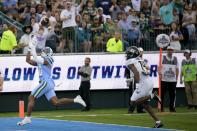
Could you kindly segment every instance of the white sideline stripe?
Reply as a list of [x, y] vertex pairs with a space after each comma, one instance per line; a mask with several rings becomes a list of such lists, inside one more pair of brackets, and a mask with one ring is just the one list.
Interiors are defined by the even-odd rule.
[[[103, 125], [110, 125], [115, 126], [128, 127], [132, 127], [143, 128], [148, 129], [146, 128], [151, 129], [157, 129], [155, 128], [146, 127], [136, 126], [122, 125], [114, 124], [100, 123], [94, 122], [80, 121], [75, 121], [71, 120], [73, 121], [65, 120], [60, 120], [54, 119], [40, 118], [33, 118], [36, 119], [50, 120], [53, 121], [60, 121], [75, 122], [88, 123], [92, 124]], [[171, 129], [159, 128], [160, 129], [168, 131], [185, 131], [183, 130]]]
[[[94, 117], [99, 116], [108, 116], [117, 115], [132, 116], [138, 116], [147, 115], [147, 113], [141, 114], [136, 114], [138, 113], [134, 114], [88, 114], [80, 115], [82, 114], [73, 115], [75, 114], [71, 115], [61, 115], [53, 116], [59, 118], [69, 116], [78, 117], [83, 116], [81, 117], [86, 116]], [[193, 112], [183, 113], [177, 113], [165, 112], [163, 113], [158, 113], [156, 114], [163, 115], [170, 115], [168, 114], [173, 115], [193, 115], [197, 114], [197, 112]], [[35, 117], [39, 117], [37, 118], [44, 117], [48, 117], [46, 116], [42, 116], [44, 115], [40, 116], [33, 116]]]

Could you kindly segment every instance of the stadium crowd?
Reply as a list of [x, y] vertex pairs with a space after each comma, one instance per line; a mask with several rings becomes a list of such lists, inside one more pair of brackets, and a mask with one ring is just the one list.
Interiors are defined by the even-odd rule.
[[[107, 51], [114, 52], [120, 52], [126, 50], [126, 48], [132, 45], [144, 48], [145, 51], [149, 50], [153, 51], [158, 49], [155, 43], [155, 39], [158, 34], [165, 33], [169, 35], [171, 40], [171, 44], [176, 50], [191, 49], [197, 49], [196, 35], [197, 3], [195, 0], [121, 0], [1, 0], [1, 11], [9, 17], [21, 23], [25, 27], [23, 36], [17, 37], [18, 41], [17, 44], [23, 44], [19, 47], [24, 47], [28, 45], [28, 37], [30, 36], [30, 32], [25, 31], [28, 26], [32, 34], [37, 35], [38, 44], [37, 51], [40, 51], [43, 47], [48, 46], [52, 48], [55, 53], [78, 52], [103, 52]], [[1, 23], [1, 35], [10, 28], [6, 26], [8, 25]], [[118, 38], [113, 41], [116, 43], [110, 43], [109, 39]], [[23, 53], [26, 53], [26, 48], [24, 48]], [[22, 52], [18, 51], [16, 52], [20, 53]]]

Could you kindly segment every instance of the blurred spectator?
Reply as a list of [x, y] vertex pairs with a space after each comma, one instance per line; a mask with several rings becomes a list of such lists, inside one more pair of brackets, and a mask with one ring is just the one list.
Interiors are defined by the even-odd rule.
[[187, 7], [189, 8], [185, 10], [183, 15], [182, 26], [186, 28], [187, 28], [189, 35], [189, 40], [190, 48], [194, 46], [195, 45], [190, 45], [193, 44], [193, 42], [195, 38], [195, 33], [196, 29], [195, 27], [196, 19], [196, 15], [193, 11], [192, 13], [192, 9], [191, 7]]
[[52, 10], [55, 11], [59, 11], [62, 12], [60, 11], [64, 9], [64, 6], [63, 1], [65, 0], [61, 1], [63, 0], [56, 0], [53, 6], [52, 5]]
[[119, 12], [121, 12], [119, 5], [117, 5], [117, 0], [111, 0], [112, 4], [109, 10], [110, 14], [112, 18], [112, 20], [116, 20]]
[[77, 26], [80, 26], [82, 23], [82, 19], [80, 14], [79, 14], [75, 16], [77, 17], [75, 19]]
[[3, 9], [4, 13], [10, 16], [10, 18], [12, 18], [16, 20], [18, 17], [18, 11], [17, 6], [18, 0], [4, 0], [2, 1]]
[[111, 4], [112, 6], [111, 0], [96, 0], [96, 7], [99, 8], [97, 7], [102, 7], [103, 9], [104, 14], [106, 15], [110, 15], [109, 8], [110, 10]]
[[115, 25], [115, 24], [112, 20], [110, 16], [108, 18], [107, 16], [106, 23], [104, 23], [105, 39], [107, 36], [107, 39], [112, 38], [110, 37], [114, 36], [114, 34], [117, 30], [118, 32], [118, 30]]
[[98, 15], [97, 15], [99, 18], [99, 22], [100, 24], [104, 24], [106, 22], [106, 18], [108, 15], [103, 14], [103, 10], [100, 6], [98, 9]]
[[20, 17], [22, 24], [27, 25], [31, 24], [30, 23], [31, 17], [34, 17], [37, 23], [38, 22], [39, 22], [41, 18], [39, 14], [37, 13], [36, 12], [36, 8], [32, 6], [30, 9], [30, 12], [28, 12], [28, 7], [25, 8], [23, 13], [21, 13]]
[[34, 29], [30, 26], [24, 26], [23, 29], [24, 34], [21, 38], [19, 44], [23, 46], [23, 54], [27, 54], [28, 50], [28, 47], [30, 39], [30, 35], [33, 30]]
[[36, 12], [41, 18], [42, 16], [42, 14], [45, 10], [45, 8], [43, 4], [37, 4], [36, 7]]
[[92, 27], [90, 28], [92, 33], [93, 43], [92, 42], [95, 51], [102, 51], [103, 49], [103, 39], [104, 33], [103, 35], [104, 30], [103, 28], [103, 24], [100, 24], [99, 21], [99, 17], [97, 16], [95, 16], [93, 22], [94, 23], [90, 26]]
[[166, 25], [170, 25], [173, 21], [173, 10], [175, 3], [176, 0], [172, 0], [170, 3], [169, 0], [163, 0], [163, 6], [160, 7], [159, 14], [161, 18], [163, 23]]
[[121, 19], [118, 23], [118, 27], [120, 28], [122, 33], [122, 34], [124, 40], [127, 36], [128, 30], [132, 27], [129, 25], [131, 25], [128, 20], [127, 17], [127, 16], [125, 12], [122, 12], [121, 15]]
[[51, 27], [53, 31], [57, 23], [57, 21], [55, 17], [55, 12], [51, 12], [49, 9], [46, 13], [46, 15], [49, 20], [49, 24]]
[[148, 39], [147, 36], [148, 38], [147, 33], [149, 30], [149, 26], [148, 28], [149, 24], [148, 21], [149, 23], [149, 19], [145, 17], [145, 14], [144, 13], [140, 13], [139, 24], [139, 28], [141, 32], [141, 37], [144, 39]]
[[131, 9], [128, 14], [129, 14], [127, 19], [130, 25], [131, 26], [132, 26], [131, 23], [133, 20], [137, 22], [139, 22], [139, 17], [137, 13], [134, 9]]
[[84, 0], [77, 0], [74, 2], [73, 3], [75, 7], [76, 15], [80, 14], [83, 10], [83, 8], [85, 4], [86, 1]]
[[176, 50], [180, 51], [181, 50], [181, 46], [180, 41], [182, 41], [184, 39], [182, 34], [179, 30], [177, 26], [178, 26], [174, 21], [171, 25], [171, 30], [170, 37], [171, 43], [170, 41], [170, 46], [174, 48], [174, 50]]
[[[53, 50], [54, 53], [61, 53], [60, 48], [59, 50], [60, 45], [60, 41], [61, 37], [60, 38], [61, 32], [57, 27], [57, 25], [54, 30], [55, 31], [51, 30], [50, 31], [50, 26], [49, 29], [49, 33], [46, 39], [46, 45], [44, 46], [49, 47]], [[63, 47], [62, 49], [64, 49]]]
[[143, 13], [147, 19], [148, 18], [151, 16], [151, 9], [149, 5], [149, 1], [147, 0], [142, 0], [141, 5], [141, 12], [143, 12]]
[[109, 39], [107, 43], [107, 47], [106, 45], [107, 49], [105, 49], [109, 52], [117, 53], [118, 52], [122, 52], [123, 50], [123, 44], [121, 40], [121, 34], [117, 32], [116, 32], [113, 38]]
[[75, 13], [75, 6], [68, 0], [64, 0], [64, 7], [65, 5], [64, 11], [63, 9], [60, 15], [60, 18], [62, 22], [63, 36], [64, 40], [63, 42], [68, 44], [69, 52], [73, 52], [74, 41], [75, 35], [75, 28], [77, 25], [75, 21], [76, 16]]
[[180, 22], [179, 19], [179, 15], [175, 7], [173, 10], [173, 22], [177, 24], [181, 23]]
[[153, 16], [156, 20], [156, 18], [160, 18], [159, 14], [160, 6], [160, 0], [153, 0], [153, 2], [151, 12], [151, 16]]
[[8, 25], [7, 24], [3, 24], [2, 27], [0, 34], [0, 38], [2, 38], [3, 32], [8, 30]]
[[131, 2], [132, 6], [132, 7], [134, 10], [139, 12], [141, 8], [141, 6], [142, 0], [131, 0], [132, 4]]
[[130, 46], [137, 46], [139, 45], [135, 45], [137, 44], [141, 43], [140, 42], [141, 37], [140, 36], [141, 34], [138, 26], [137, 25], [137, 21], [133, 20], [132, 23], [132, 27], [129, 29], [128, 34], [128, 40], [130, 44]]
[[91, 46], [91, 34], [90, 29], [87, 27], [87, 23], [86, 22], [82, 22], [81, 27], [80, 25], [77, 29], [77, 36], [76, 34], [77, 38], [77, 42], [79, 46], [82, 50], [84, 52], [90, 52]]
[[133, 9], [129, 10], [128, 14], [128, 18], [127, 19], [129, 23], [132, 23], [130, 22], [134, 20], [138, 22], [139, 22], [139, 17], [137, 12]]
[[90, 16], [89, 17], [88, 12], [84, 11], [82, 14], [82, 20], [90, 24], [91, 23]]
[[126, 1], [121, 1], [122, 6], [124, 7], [123, 10], [126, 14], [127, 12], [128, 14], [129, 10], [131, 10], [131, 6], [129, 4], [132, 2], [128, 1], [130, 2]]
[[91, 20], [93, 20], [93, 19], [97, 14], [97, 10], [94, 5], [94, 0], [87, 0], [87, 4], [85, 6], [83, 11], [88, 13], [88, 15], [89, 15]]

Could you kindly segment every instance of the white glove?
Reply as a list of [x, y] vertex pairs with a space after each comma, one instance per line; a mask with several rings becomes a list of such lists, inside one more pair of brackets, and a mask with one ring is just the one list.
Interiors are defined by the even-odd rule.
[[38, 42], [37, 41], [36, 35], [32, 34], [30, 37], [29, 47], [31, 48], [35, 48], [36, 47]]

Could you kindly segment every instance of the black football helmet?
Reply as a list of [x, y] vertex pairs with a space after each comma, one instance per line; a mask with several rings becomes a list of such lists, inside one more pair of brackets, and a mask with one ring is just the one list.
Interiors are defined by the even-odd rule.
[[136, 46], [132, 46], [128, 48], [125, 53], [126, 53], [126, 60], [133, 58], [135, 58], [139, 56], [140, 54], [140, 53], [137, 47]]

